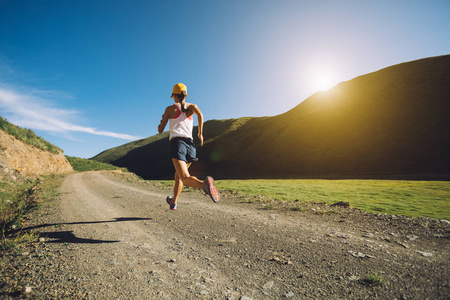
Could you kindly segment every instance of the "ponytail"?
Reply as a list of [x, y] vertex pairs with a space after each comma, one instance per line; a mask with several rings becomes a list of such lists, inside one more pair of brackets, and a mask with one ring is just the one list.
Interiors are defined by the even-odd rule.
[[187, 110], [185, 106], [185, 102], [184, 104], [183, 101], [186, 97], [187, 95], [187, 93], [184, 89], [183, 91], [182, 89], [181, 94], [173, 94], [174, 96], [175, 97], [181, 100], [180, 103], [181, 110], [184, 114]]

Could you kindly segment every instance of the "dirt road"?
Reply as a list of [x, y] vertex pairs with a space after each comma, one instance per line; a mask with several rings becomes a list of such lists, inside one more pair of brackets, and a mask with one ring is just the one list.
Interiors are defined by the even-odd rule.
[[[214, 203], [204, 194], [192, 190], [183, 192], [177, 211], [170, 211], [164, 199], [171, 192], [142, 181], [126, 181], [123, 176], [108, 173], [91, 172], [72, 174], [65, 179], [56, 212], [40, 230], [46, 238], [47, 247], [58, 247], [58, 254], [68, 260], [70, 274], [64, 279], [75, 283], [87, 298], [96, 299], [277, 299], [281, 298], [302, 299], [446, 299], [449, 295], [449, 226], [447, 222], [369, 214], [354, 209], [334, 208], [318, 204], [303, 211], [294, 211], [282, 208], [265, 210], [258, 204], [250, 204], [225, 193], [220, 203]], [[377, 285], [364, 279], [375, 273], [384, 281]], [[55, 255], [52, 263], [58, 263]]]

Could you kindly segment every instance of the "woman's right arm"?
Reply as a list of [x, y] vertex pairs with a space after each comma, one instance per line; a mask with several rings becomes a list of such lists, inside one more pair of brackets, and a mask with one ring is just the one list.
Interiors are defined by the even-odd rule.
[[166, 126], [169, 119], [169, 107], [167, 107], [163, 115], [162, 114], [162, 119], [158, 127], [158, 132], [161, 133], [164, 131], [165, 127]]

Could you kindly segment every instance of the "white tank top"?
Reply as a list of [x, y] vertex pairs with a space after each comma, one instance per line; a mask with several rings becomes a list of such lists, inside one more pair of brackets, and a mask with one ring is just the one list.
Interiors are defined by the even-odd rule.
[[178, 137], [188, 138], [192, 139], [193, 121], [193, 116], [187, 117], [186, 113], [182, 112], [180, 107], [178, 103], [173, 104], [175, 105], [178, 111], [178, 115], [174, 118], [170, 120], [169, 126], [170, 130], [170, 134], [169, 141], [173, 138]]

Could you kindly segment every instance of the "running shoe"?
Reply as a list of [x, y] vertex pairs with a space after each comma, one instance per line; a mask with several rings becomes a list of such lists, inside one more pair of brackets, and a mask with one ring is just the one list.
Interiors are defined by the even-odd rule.
[[214, 202], [218, 202], [220, 199], [219, 191], [217, 189], [214, 185], [214, 180], [212, 177], [208, 176], [204, 179], [203, 188], [206, 194], [209, 195]]
[[173, 198], [171, 196], [167, 196], [166, 201], [170, 206], [171, 211], [172, 210], [176, 210], [177, 208], [177, 203], [173, 203], [172, 200]]

